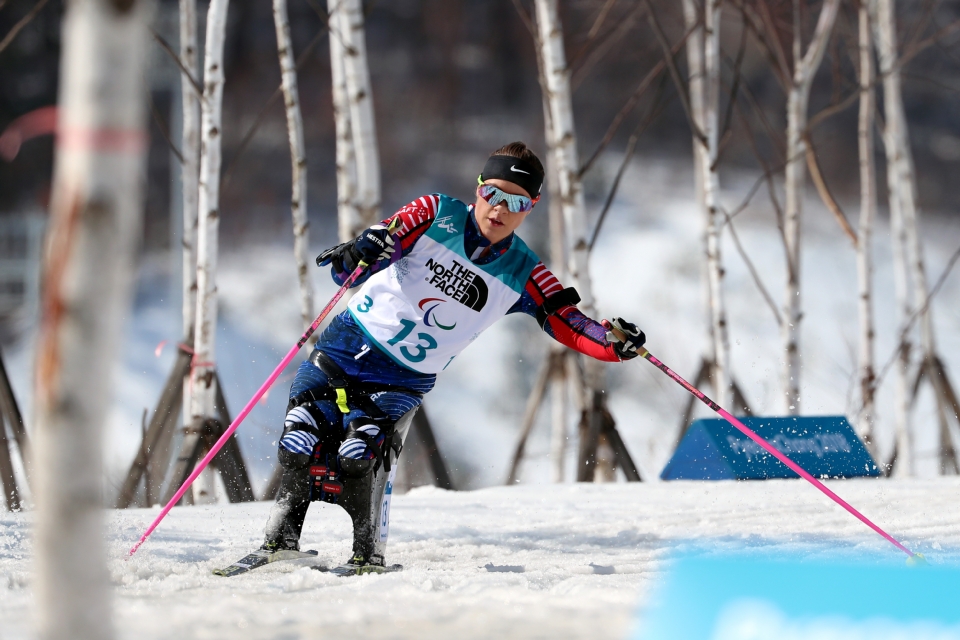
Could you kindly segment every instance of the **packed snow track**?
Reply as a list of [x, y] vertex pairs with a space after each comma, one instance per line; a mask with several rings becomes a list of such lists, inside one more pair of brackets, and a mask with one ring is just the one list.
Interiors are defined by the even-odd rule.
[[[404, 564], [402, 573], [340, 578], [286, 562], [230, 579], [210, 574], [258, 546], [270, 503], [175, 508], [133, 559], [125, 559], [128, 550], [156, 513], [156, 509], [106, 512], [106, 534], [109, 568], [115, 588], [114, 608], [117, 638], [144, 640], [166, 638], [413, 638], [625, 638], [631, 632], [651, 588], [669, 567], [669, 558], [678, 552], [795, 555], [806, 558], [902, 563], [904, 555], [804, 482], [785, 480], [760, 482], [689, 482], [591, 485], [525, 485], [456, 493], [425, 487], [394, 498], [388, 561]], [[829, 486], [912, 549], [924, 553], [932, 564], [960, 564], [960, 477], [910, 481], [872, 480], [830, 481]], [[31, 638], [32, 512], [0, 514], [0, 640]], [[319, 551], [317, 563], [332, 564], [349, 555], [349, 519], [339, 508], [317, 504], [308, 513], [302, 547]]]

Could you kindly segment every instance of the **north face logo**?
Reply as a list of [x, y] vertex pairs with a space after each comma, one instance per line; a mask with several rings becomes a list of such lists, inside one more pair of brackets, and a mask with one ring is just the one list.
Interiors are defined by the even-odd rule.
[[449, 268], [429, 258], [425, 267], [433, 274], [428, 283], [434, 286], [450, 298], [476, 311], [480, 311], [486, 304], [488, 296], [488, 289], [483, 279], [454, 259], [453, 266]]

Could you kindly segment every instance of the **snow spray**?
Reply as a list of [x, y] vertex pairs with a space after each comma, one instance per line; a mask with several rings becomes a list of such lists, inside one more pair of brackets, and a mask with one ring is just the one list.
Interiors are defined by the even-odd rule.
[[[129, 552], [129, 556], [133, 555], [157, 527], [163, 519], [224, 445], [264, 394], [269, 390], [272, 385], [329, 313], [367, 267], [367, 263], [361, 262], [319, 314], [297, 343], [290, 350], [213, 446], [208, 453], [196, 466], [194, 470], [175, 494], [165, 506]], [[391, 231], [396, 228], [399, 218], [395, 218], [389, 227]]]
[[752, 440], [822, 492], [889, 542], [908, 555], [908, 564], [925, 563], [923, 556], [911, 551], [849, 504], [760, 436], [676, 373], [645, 349], [639, 349], [637, 353], [657, 367]]

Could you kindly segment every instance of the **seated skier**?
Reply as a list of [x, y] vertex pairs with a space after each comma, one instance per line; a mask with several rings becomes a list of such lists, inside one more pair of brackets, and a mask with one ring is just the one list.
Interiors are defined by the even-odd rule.
[[488, 159], [478, 180], [475, 204], [469, 205], [443, 194], [424, 195], [351, 241], [325, 251], [316, 259], [319, 266], [331, 265], [334, 280], [341, 285], [359, 265], [369, 265], [354, 286], [361, 288], [322, 334], [309, 358], [301, 364], [293, 384], [277, 457], [284, 469], [278, 496], [265, 529], [264, 551], [298, 550], [301, 531], [310, 501], [336, 502], [348, 512], [354, 525], [353, 555], [340, 570], [341, 574], [388, 571], [384, 558], [388, 530], [389, 492], [404, 437], [424, 394], [432, 390], [436, 378], [476, 336], [506, 314], [521, 312], [534, 317], [546, 333], [564, 345], [600, 360], [614, 362], [635, 358], [646, 337], [635, 325], [619, 318], [597, 322], [579, 312], [577, 291], [564, 287], [514, 232], [539, 201], [544, 175], [541, 161], [520, 141], [497, 149]]

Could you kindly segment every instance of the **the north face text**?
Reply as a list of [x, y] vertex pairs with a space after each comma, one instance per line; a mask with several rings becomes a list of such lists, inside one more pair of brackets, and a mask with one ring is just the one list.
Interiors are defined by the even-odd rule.
[[485, 306], [488, 296], [488, 290], [485, 281], [472, 271], [455, 260], [449, 268], [429, 258], [425, 267], [433, 274], [428, 283], [434, 286], [450, 298], [476, 311], [480, 311]]

